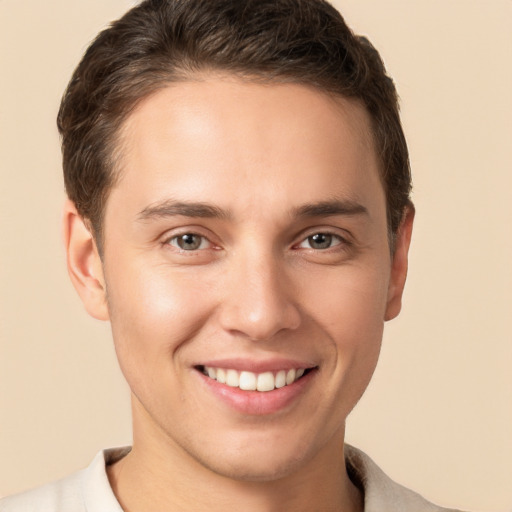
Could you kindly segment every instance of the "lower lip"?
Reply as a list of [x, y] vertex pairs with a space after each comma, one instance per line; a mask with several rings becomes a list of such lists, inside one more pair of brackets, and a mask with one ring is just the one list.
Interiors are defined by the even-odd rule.
[[302, 397], [314, 376], [317, 370], [311, 370], [292, 384], [268, 392], [248, 391], [242, 390], [236, 387], [232, 387], [222, 384], [198, 371], [196, 372], [211, 392], [219, 399], [233, 409], [241, 413], [251, 415], [267, 415], [276, 413], [289, 407]]

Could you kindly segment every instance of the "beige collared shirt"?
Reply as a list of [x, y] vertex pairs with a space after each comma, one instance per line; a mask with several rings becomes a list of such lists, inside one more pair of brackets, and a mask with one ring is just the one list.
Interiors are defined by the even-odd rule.
[[[0, 500], [0, 512], [123, 512], [110, 486], [106, 471], [106, 466], [115, 462], [131, 451], [129, 447], [104, 450], [98, 453], [89, 467], [60, 480], [29, 491]], [[345, 449], [347, 468], [350, 476], [355, 484], [359, 486], [364, 494], [365, 512], [456, 512], [455, 510], [442, 508], [428, 502], [418, 494], [394, 482], [366, 455], [356, 448], [346, 445]]]

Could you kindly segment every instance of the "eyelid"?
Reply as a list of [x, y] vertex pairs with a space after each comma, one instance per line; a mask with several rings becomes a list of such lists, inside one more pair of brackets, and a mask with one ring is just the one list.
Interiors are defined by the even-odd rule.
[[[331, 227], [315, 227], [302, 232], [297, 242], [293, 244], [293, 247], [298, 247], [303, 243], [309, 238], [317, 234], [329, 235], [337, 239], [340, 243], [333, 246], [328, 249], [335, 247], [339, 245], [343, 245], [347, 246], [352, 244], [351, 237], [350, 233], [345, 230], [338, 229]], [[340, 233], [341, 230], [344, 233]]]
[[[176, 235], [169, 238], [166, 243], [174, 247], [181, 252], [191, 252], [209, 249], [212, 247], [211, 241], [205, 236], [194, 233], [184, 233]], [[198, 248], [194, 249], [187, 250], [180, 247], [178, 243], [174, 244], [173, 241], [178, 241], [180, 237], [182, 237], [185, 235], [190, 235], [201, 238], [202, 240]], [[208, 245], [208, 247], [201, 247], [205, 241]]]
[[[323, 235], [332, 237], [333, 241], [334, 241], [338, 242], [332, 245], [323, 250], [329, 249], [338, 245], [342, 244], [343, 242], [342, 238], [337, 235], [330, 233], [318, 232], [320, 233], [315, 233], [312, 235], [310, 235], [305, 238], [300, 242], [299, 243], [299, 247], [302, 247], [303, 244], [308, 243], [310, 238], [316, 235]], [[314, 249], [314, 247], [309, 247], [309, 249]], [[305, 249], [307, 248], [306, 246]]]
[[[307, 236], [300, 243], [299, 241], [298, 247], [301, 248], [315, 250], [326, 251], [347, 242], [343, 238], [336, 234], [331, 233], [322, 231], [321, 232], [317, 232]], [[324, 249], [316, 249], [313, 247], [302, 247], [302, 244], [308, 243], [309, 239], [317, 234], [320, 234], [332, 237], [332, 238], [338, 242]]]
[[[182, 227], [169, 230], [161, 237], [161, 242], [163, 246], [170, 246], [182, 253], [190, 253], [212, 249], [218, 248], [218, 244], [212, 241], [213, 236], [204, 233], [204, 229], [197, 226], [188, 226], [186, 227]], [[170, 243], [171, 241], [180, 237], [188, 234], [200, 237], [208, 242], [208, 247], [188, 251], [184, 250], [177, 246]]]

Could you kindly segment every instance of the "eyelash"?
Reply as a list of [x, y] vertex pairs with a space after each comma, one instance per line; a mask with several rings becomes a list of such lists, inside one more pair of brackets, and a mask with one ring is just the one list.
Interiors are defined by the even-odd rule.
[[[337, 234], [332, 233], [327, 230], [325, 231], [317, 231], [310, 234], [301, 240], [298, 244], [294, 244], [292, 248], [301, 248], [309, 250], [324, 252], [339, 246], [350, 246], [350, 243], [344, 238]], [[211, 249], [215, 247], [214, 244], [205, 236], [191, 231], [178, 234], [166, 239], [164, 242], [165, 245], [169, 245], [173, 247], [181, 253], [193, 253], [207, 249]], [[193, 249], [185, 249], [179, 245], [179, 241], [184, 239], [186, 237], [199, 237], [201, 240], [199, 246]], [[327, 238], [329, 243], [328, 247], [318, 248], [311, 247], [312, 238], [322, 236]], [[303, 247], [304, 244], [309, 242], [310, 246], [308, 247]], [[209, 245], [208, 247], [204, 247], [205, 243]], [[336, 242], [333, 245], [332, 242]]]
[[[320, 231], [309, 235], [301, 241], [298, 245], [298, 247], [302, 247], [304, 243], [309, 243], [310, 245], [308, 248], [304, 247], [302, 248], [322, 251], [326, 251], [333, 248], [348, 242], [339, 235], [328, 232]], [[320, 236], [326, 238], [327, 238], [329, 243], [328, 247], [318, 248], [311, 247], [312, 238], [313, 239]], [[333, 242], [337, 242], [332, 245], [330, 244]], [[323, 242], [315, 242], [320, 244]]]
[[[164, 244], [170, 245], [176, 249], [181, 253], [191, 253], [202, 250], [212, 248], [213, 244], [206, 236], [197, 233], [191, 232], [185, 232], [171, 237], [166, 240]], [[192, 237], [197, 237], [201, 239], [199, 247], [189, 250], [179, 246], [179, 241], [189, 236]], [[202, 247], [206, 241], [209, 247]]]

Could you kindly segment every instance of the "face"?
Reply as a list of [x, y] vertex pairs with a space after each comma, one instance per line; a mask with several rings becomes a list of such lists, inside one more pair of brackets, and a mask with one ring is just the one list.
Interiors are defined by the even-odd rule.
[[384, 320], [397, 314], [406, 268], [400, 242], [394, 260], [388, 246], [385, 196], [371, 139], [369, 116], [359, 104], [298, 85], [283, 84], [265, 85], [214, 76], [170, 86], [143, 101], [127, 120], [122, 131], [121, 179], [111, 191], [105, 211], [103, 273], [97, 289], [106, 293], [108, 310], [94, 304], [88, 308], [94, 316], [110, 318], [119, 363], [132, 390], [135, 445], [150, 441], [164, 451], [179, 452], [217, 473], [243, 479], [263, 480], [281, 477], [312, 461], [337, 453], [343, 441], [345, 419], [367, 386], [378, 359]]

